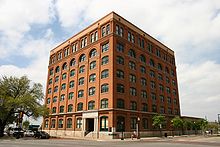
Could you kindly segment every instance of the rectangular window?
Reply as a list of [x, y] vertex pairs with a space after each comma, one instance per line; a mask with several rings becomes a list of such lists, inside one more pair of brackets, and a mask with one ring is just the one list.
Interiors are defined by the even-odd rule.
[[118, 52], [124, 52], [124, 45], [120, 43], [117, 43], [116, 48]]
[[109, 43], [104, 43], [106, 44], [102, 45], [102, 52], [105, 52], [109, 50]]
[[136, 129], [137, 119], [135, 118], [131, 118], [131, 129]]
[[76, 128], [82, 128], [82, 119], [81, 118], [77, 118], [77, 123]]

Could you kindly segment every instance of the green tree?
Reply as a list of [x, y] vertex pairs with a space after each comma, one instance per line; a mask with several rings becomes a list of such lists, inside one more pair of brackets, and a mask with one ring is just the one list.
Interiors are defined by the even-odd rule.
[[3, 135], [3, 132], [6, 125], [14, 122], [17, 121], [18, 115], [24, 114], [28, 117], [32, 117], [35, 119], [40, 116], [46, 116], [49, 112], [45, 105], [41, 105], [43, 98], [42, 85], [38, 83], [30, 83], [30, 80], [25, 76], [20, 77], [22, 78], [13, 77], [9, 77], [3, 76], [0, 80], [0, 137], [4, 136]]
[[174, 128], [174, 129], [178, 129], [179, 133], [180, 136], [180, 129], [182, 129], [183, 125], [183, 120], [178, 116], [177, 116], [171, 120], [171, 123]]
[[186, 130], [186, 134], [189, 134], [189, 132], [187, 131], [192, 130], [193, 126], [193, 122], [189, 120], [183, 120], [183, 128], [185, 132]]
[[29, 127], [30, 122], [27, 120], [25, 121], [24, 121], [22, 125], [23, 127], [23, 129], [27, 130]]
[[153, 124], [151, 124], [157, 128], [159, 128], [161, 137], [162, 137], [162, 127], [165, 122], [165, 116], [160, 115], [156, 115], [152, 118], [153, 120]]
[[201, 119], [199, 122], [200, 129], [202, 130], [203, 136], [205, 131], [206, 130], [208, 125], [208, 121], [205, 119]]

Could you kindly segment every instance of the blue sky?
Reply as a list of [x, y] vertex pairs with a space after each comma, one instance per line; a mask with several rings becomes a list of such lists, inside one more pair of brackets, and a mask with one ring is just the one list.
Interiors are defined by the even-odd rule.
[[162, 42], [171, 49], [175, 51], [176, 59], [181, 109], [182, 115], [205, 117], [213, 121], [217, 119], [217, 114], [220, 113], [220, 32], [220, 0], [156, 0], [152, 1], [148, 0], [113, 0], [109, 1], [103, 0], [18, 0], [0, 0], [0, 75], [15, 76], [27, 75], [33, 82], [39, 82], [45, 86], [47, 74], [47, 70], [49, 55], [49, 51], [57, 45], [89, 25], [112, 11], [114, 11]]

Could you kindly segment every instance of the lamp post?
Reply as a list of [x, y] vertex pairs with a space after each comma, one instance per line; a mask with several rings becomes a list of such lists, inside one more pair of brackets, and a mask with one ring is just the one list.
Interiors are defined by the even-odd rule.
[[136, 127], [137, 131], [137, 139], [140, 139], [139, 130], [139, 126], [140, 118], [138, 116], [137, 121]]
[[123, 131], [123, 126], [124, 122], [122, 120], [121, 123], [121, 140], [124, 140]]

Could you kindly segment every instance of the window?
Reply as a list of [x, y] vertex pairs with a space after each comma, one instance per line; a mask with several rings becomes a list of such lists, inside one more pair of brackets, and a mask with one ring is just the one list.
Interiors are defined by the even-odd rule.
[[95, 87], [91, 87], [90, 89], [89, 87], [89, 96], [91, 96], [95, 95]]
[[177, 99], [174, 99], [174, 104], [177, 105]]
[[106, 78], [110, 77], [109, 76], [109, 70], [107, 68], [105, 71], [104, 69], [101, 73], [101, 79]]
[[71, 103], [69, 106], [68, 104], [68, 108], [67, 112], [72, 112], [73, 110], [73, 105]]
[[136, 54], [134, 50], [132, 49], [130, 49], [128, 53], [129, 56], [135, 58], [136, 58]]
[[52, 111], [53, 114], [56, 113], [56, 107], [54, 107], [53, 106]]
[[172, 97], [168, 97], [167, 100], [168, 104], [171, 104], [172, 103], [171, 98]]
[[117, 56], [116, 59], [117, 64], [125, 65], [124, 64], [124, 58], [120, 56]]
[[65, 90], [66, 86], [66, 84], [64, 82], [61, 86], [61, 90]]
[[108, 84], [104, 84], [102, 85], [101, 86], [101, 93], [104, 93], [109, 91], [109, 85]]
[[60, 106], [60, 110], [59, 113], [64, 113], [64, 106]]
[[67, 128], [72, 128], [72, 120], [73, 119], [69, 118], [67, 120]]
[[147, 112], [148, 111], [148, 107], [146, 103], [143, 103], [142, 106], [142, 111]]
[[59, 80], [59, 76], [56, 76], [55, 78], [55, 82], [58, 82]]
[[135, 96], [137, 95], [136, 90], [135, 88], [131, 87], [130, 88], [130, 95]]
[[84, 90], [79, 90], [78, 93], [78, 98], [80, 98], [84, 96]]
[[110, 25], [109, 23], [106, 27], [106, 35], [110, 34]]
[[128, 40], [130, 43], [131, 39], [131, 32], [128, 32]]
[[158, 70], [162, 70], [160, 71], [164, 70], [162, 69], [162, 65], [159, 63], [158, 64]]
[[177, 95], [175, 88], [173, 91], [173, 95], [177, 96], [175, 95]]
[[91, 43], [92, 43], [98, 40], [98, 32], [97, 31], [93, 33], [91, 33], [90, 38]]
[[156, 55], [159, 57], [161, 57], [161, 54], [159, 49], [156, 49]]
[[140, 70], [142, 74], [145, 74], [146, 72], [146, 68], [144, 66], [140, 66]]
[[67, 63], [65, 62], [62, 67], [62, 70], [66, 70], [67, 68]]
[[141, 97], [143, 98], [147, 98], [147, 92], [144, 90], [142, 90], [141, 93]]
[[79, 72], [79, 73], [83, 73], [85, 70], [85, 66], [83, 64], [81, 67], [80, 65]]
[[153, 53], [152, 47], [153, 48], [151, 43], [148, 43], [148, 51], [151, 53]]
[[74, 86], [74, 81], [70, 81], [69, 86], [69, 88], [73, 88]]
[[163, 114], [165, 113], [165, 109], [162, 105], [160, 108], [160, 113]]
[[175, 76], [175, 73], [173, 69], [171, 69], [171, 75], [174, 76]]
[[68, 99], [70, 100], [73, 99], [74, 95], [74, 94], [75, 93], [71, 92], [70, 91]]
[[100, 117], [100, 131], [108, 131], [108, 117], [107, 116], [104, 116]]
[[166, 78], [166, 82], [167, 84], [170, 83], [170, 80], [167, 76]]
[[45, 128], [48, 128], [49, 120], [45, 120]]
[[144, 42], [143, 38], [141, 42], [141, 46], [144, 50], [144, 45], [145, 47]]
[[54, 91], [55, 94], [58, 90], [58, 86], [55, 86]]
[[135, 83], [136, 83], [136, 76], [132, 74], [130, 74], [129, 77], [129, 81]]
[[62, 52], [59, 52], [58, 55], [57, 59], [59, 60], [62, 59]]
[[133, 101], [131, 102], [130, 103], [130, 109], [133, 110], [137, 110], [137, 103]]
[[142, 86], [146, 86], [147, 84], [147, 80], [145, 78], [141, 78], [141, 84]]
[[106, 28], [104, 27], [102, 27], [102, 37], [106, 35]]
[[150, 66], [153, 67], [155, 66], [154, 61], [153, 59], [150, 59]]
[[120, 43], [117, 43], [116, 48], [118, 52], [124, 52], [124, 45]]
[[60, 67], [58, 65], [55, 70], [55, 73], [58, 73], [60, 71]]
[[52, 84], [52, 78], [50, 78], [48, 83], [50, 84], [48, 85]]
[[123, 29], [124, 28], [120, 27], [120, 32], [119, 34], [122, 38], [123, 36]]
[[75, 66], [76, 62], [77, 61], [73, 58], [70, 62], [70, 66]]
[[72, 50], [73, 53], [77, 51], [78, 49], [78, 44], [76, 42], [74, 45], [73, 43]]
[[65, 95], [63, 93], [60, 98], [60, 101], [64, 101], [65, 97]]
[[53, 103], [57, 102], [57, 96], [54, 96], [53, 99]]
[[165, 67], [165, 73], [169, 74], [169, 70], [168, 67]]
[[116, 76], [121, 79], [124, 79], [124, 72], [121, 70], [117, 70], [116, 72]]
[[79, 59], [79, 62], [84, 62], [86, 59], [86, 55], [84, 54], [82, 54]]
[[55, 128], [56, 120], [54, 119], [52, 119], [51, 126], [51, 128]]
[[151, 89], [155, 89], [156, 87], [155, 82], [153, 81], [150, 82], [151, 88]]
[[90, 56], [90, 58], [92, 58], [96, 56], [97, 54], [97, 50], [96, 49], [92, 49], [89, 54]]
[[168, 108], [168, 114], [172, 114], [172, 109], [170, 108]]
[[75, 76], [75, 70], [71, 70], [70, 73], [70, 77]]
[[108, 99], [105, 98], [101, 100], [101, 108], [103, 109], [104, 108], [108, 108]]
[[77, 123], [76, 128], [82, 128], [82, 118], [77, 118], [77, 122], [76, 125]]
[[117, 92], [122, 93], [124, 93], [124, 85], [120, 84], [117, 84]]
[[116, 34], [122, 37], [123, 37], [123, 28], [118, 25], [116, 25]]
[[162, 95], [160, 95], [160, 102], [163, 103], [164, 103], [164, 96]]
[[58, 128], [63, 128], [63, 119], [59, 119]]
[[48, 89], [48, 94], [52, 93], [51, 92], [51, 88]]
[[95, 107], [95, 101], [90, 101], [88, 104], [88, 110], [93, 110]]
[[123, 110], [124, 106], [125, 108], [124, 101], [123, 99], [117, 99], [117, 108], [122, 108]]
[[96, 74], [91, 74], [89, 77], [89, 82], [94, 82], [96, 78]]
[[154, 103], [156, 100], [156, 94], [155, 93], [151, 93], [151, 98]]
[[170, 93], [170, 88], [168, 87], [166, 87], [166, 90], [169, 95]]
[[67, 75], [65, 72], [63, 75], [62, 73], [62, 80], [66, 79]]
[[174, 86], [176, 86], [176, 84], [175, 80], [172, 80], [173, 87]]
[[104, 43], [106, 44], [102, 45], [102, 52], [105, 52], [109, 50], [109, 43]]
[[49, 74], [52, 75], [53, 75], [53, 68], [49, 70]]
[[144, 129], [148, 129], [148, 119], [147, 118], [143, 118], [142, 121], [142, 126]]
[[132, 117], [131, 120], [131, 129], [136, 129], [137, 119]]
[[154, 78], [155, 76], [155, 72], [151, 70], [150, 73], [150, 77]]
[[90, 63], [90, 70], [95, 68], [96, 66], [96, 61], [94, 61]]
[[157, 107], [154, 103], [152, 106], [152, 112], [156, 112], [155, 113], [157, 112]]
[[77, 106], [77, 111], [82, 111], [83, 109], [83, 103], [78, 103]]
[[84, 85], [84, 77], [83, 77], [79, 79], [79, 81], [78, 85]]
[[81, 43], [81, 48], [85, 47], [86, 45], [87, 47], [87, 37], [83, 37], [85, 38], [82, 38]]
[[125, 125], [126, 121], [125, 123], [125, 117], [121, 116], [117, 116], [117, 123], [116, 130], [117, 132], [122, 131], [120, 132], [125, 131]]
[[144, 55], [140, 55], [140, 61], [145, 64], [146, 63], [146, 59]]
[[102, 65], [104, 65], [108, 63], [109, 61], [109, 57], [108, 56], [104, 56], [102, 59]]
[[162, 93], [164, 90], [163, 84], [162, 86], [160, 83], [159, 88]]
[[135, 38], [133, 34], [131, 34], [131, 42], [134, 43], [135, 43]]
[[47, 104], [50, 104], [50, 98], [47, 98]]
[[158, 74], [158, 80], [162, 81], [163, 80], [163, 76], [160, 74]]
[[136, 66], [134, 62], [130, 61], [129, 62], [129, 68], [133, 70], [137, 69], [136, 68]]

